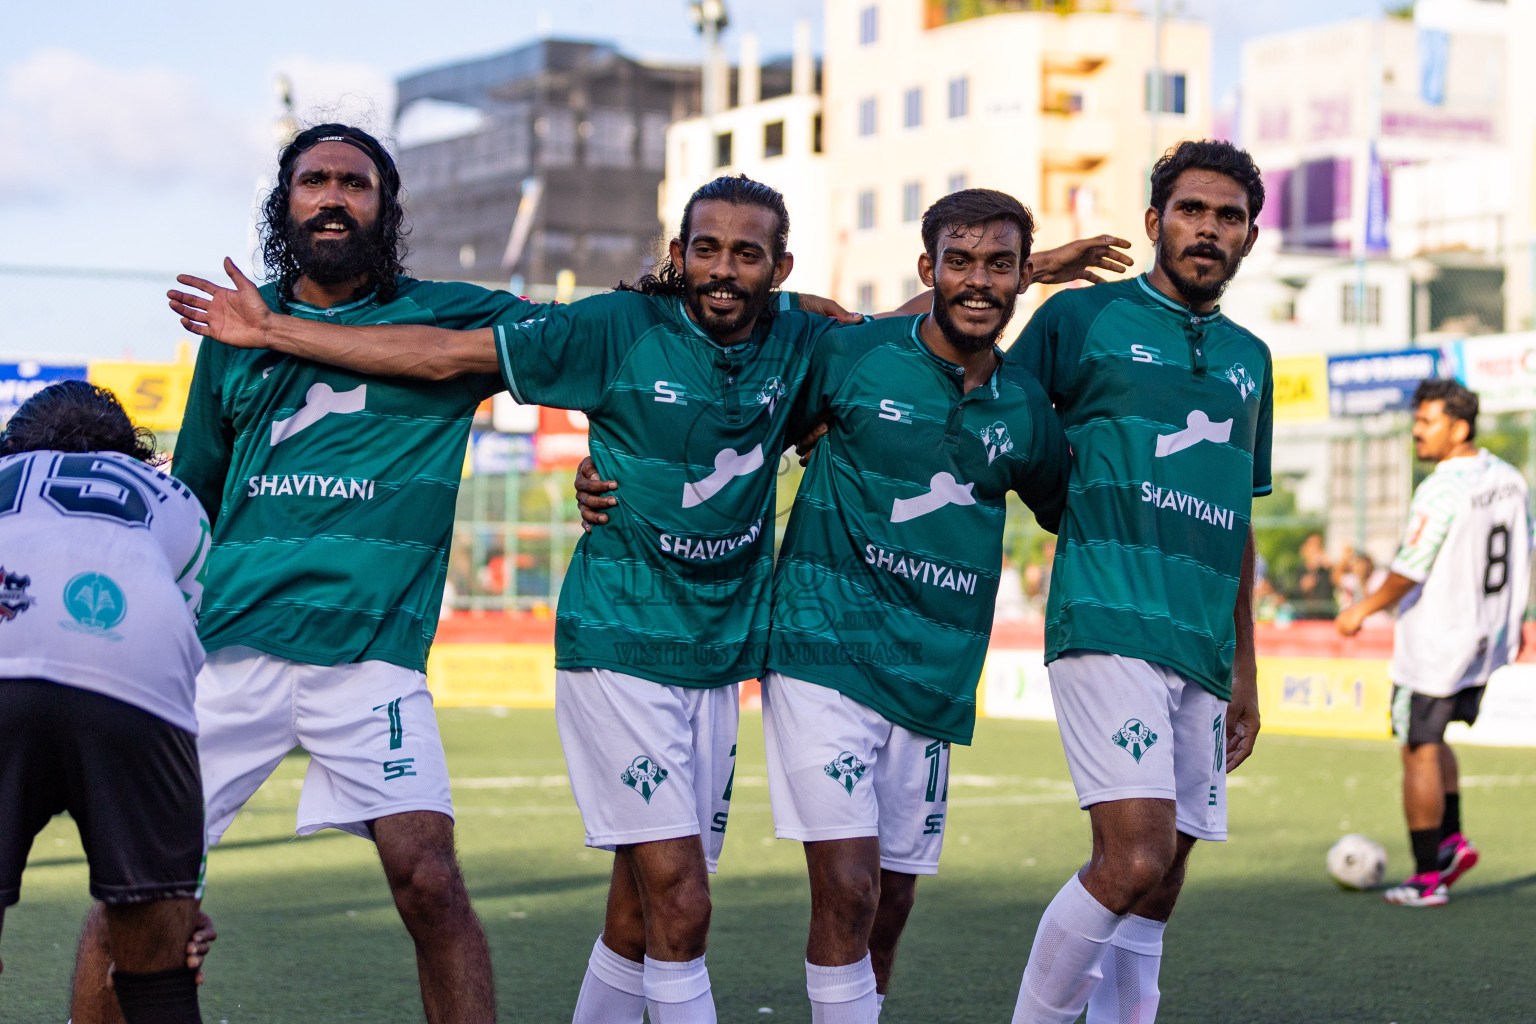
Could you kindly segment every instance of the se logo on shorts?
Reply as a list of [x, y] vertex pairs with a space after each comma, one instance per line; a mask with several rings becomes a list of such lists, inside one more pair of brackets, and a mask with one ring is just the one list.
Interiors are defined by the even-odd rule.
[[1138, 719], [1130, 719], [1110, 738], [1115, 744], [1128, 752], [1138, 764], [1144, 755], [1157, 741], [1157, 736]]

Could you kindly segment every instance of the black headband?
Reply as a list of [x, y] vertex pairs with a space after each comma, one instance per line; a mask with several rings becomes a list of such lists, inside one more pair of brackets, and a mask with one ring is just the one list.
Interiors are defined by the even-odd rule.
[[295, 156], [325, 142], [343, 142], [358, 149], [368, 156], [386, 185], [393, 192], [398, 190], [398, 174], [389, 158], [375, 147], [360, 139], [347, 135], [329, 135], [314, 140], [296, 153]]

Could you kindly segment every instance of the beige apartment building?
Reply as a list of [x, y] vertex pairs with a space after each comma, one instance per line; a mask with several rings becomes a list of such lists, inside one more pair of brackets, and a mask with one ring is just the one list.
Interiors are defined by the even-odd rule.
[[[1146, 268], [1150, 255], [1143, 228], [1150, 160], [1179, 139], [1205, 137], [1210, 127], [1210, 32], [1203, 24], [1166, 20], [1161, 27], [1162, 108], [1155, 120], [1148, 108], [1154, 53], [1153, 23], [1126, 0], [826, 0], [824, 33], [824, 136], [830, 186], [831, 293], [846, 305], [866, 310], [892, 308], [920, 289], [916, 268], [921, 214], [933, 200], [962, 187], [993, 187], [1009, 192], [1030, 206], [1038, 221], [1037, 243], [1046, 246], [1108, 230], [1136, 241], [1138, 268]], [[1031, 289], [1029, 309], [1043, 299], [1045, 290]]]
[[[1032, 208], [1038, 222], [1037, 242], [1044, 247], [1107, 230], [1133, 239], [1139, 270], [1151, 260], [1142, 225], [1152, 156], [1181, 139], [1207, 136], [1210, 124], [1210, 33], [1205, 25], [1171, 20], [1162, 23], [1162, 109], [1155, 119], [1148, 108], [1154, 57], [1153, 22], [1136, 12], [1133, 0], [825, 0], [820, 93], [805, 86], [811, 81], [807, 34], [800, 32], [790, 93], [762, 99], [755, 44], [745, 40], [736, 74], [738, 103], [711, 116], [674, 123], [668, 131], [666, 179], [660, 191], [661, 217], [674, 230], [688, 193], [715, 174], [743, 171], [783, 190], [792, 216], [791, 245], [797, 260], [790, 287], [834, 296], [846, 306], [870, 311], [891, 308], [919, 290], [920, 215], [936, 198], [960, 188], [982, 186], [1008, 190]], [[1046, 290], [1032, 288], [1021, 312], [1041, 302]]]

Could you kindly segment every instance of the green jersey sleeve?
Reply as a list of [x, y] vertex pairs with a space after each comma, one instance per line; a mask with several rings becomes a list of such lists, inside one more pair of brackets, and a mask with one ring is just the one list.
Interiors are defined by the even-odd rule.
[[878, 345], [880, 335], [864, 330], [841, 329], [844, 325], [828, 320], [815, 326], [821, 330], [816, 335], [808, 364], [805, 378], [790, 414], [787, 440], [797, 442], [830, 414], [840, 390], [847, 384], [853, 369], [862, 358]]
[[495, 346], [503, 380], [512, 397], [520, 403], [589, 411], [601, 404], [627, 356], [644, 335], [641, 317], [644, 297], [634, 293], [610, 293], [542, 310], [542, 315], [495, 325]]
[[228, 346], [206, 337], [200, 344], [188, 398], [172, 461], [172, 474], [182, 480], [199, 500], [211, 524], [217, 521], [221, 509], [226, 482], [232, 459], [236, 430], [225, 412], [222, 394]]
[[1265, 346], [1265, 362], [1263, 380], [1260, 390], [1260, 401], [1256, 424], [1256, 434], [1253, 455], [1253, 496], [1263, 496], [1272, 493], [1272, 475], [1271, 464], [1274, 402], [1272, 358]]
[[1037, 381], [1051, 402], [1060, 407], [1075, 386], [1081, 355], [1081, 340], [1088, 326], [1074, 292], [1061, 292], [1046, 301], [1031, 318], [1018, 340], [1009, 350], [1009, 356]]
[[1013, 378], [1025, 391], [1030, 430], [1027, 442], [1028, 458], [1013, 463], [1012, 488], [1034, 514], [1041, 527], [1054, 534], [1058, 530], [1067, 495], [1071, 458], [1070, 448], [1057, 415], [1039, 384], [1022, 373], [1015, 372]]

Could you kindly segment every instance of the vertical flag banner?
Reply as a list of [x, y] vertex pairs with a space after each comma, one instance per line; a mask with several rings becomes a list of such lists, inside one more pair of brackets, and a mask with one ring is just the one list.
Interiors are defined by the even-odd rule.
[[1449, 41], [1449, 34], [1443, 30], [1421, 29], [1418, 35], [1418, 49], [1421, 99], [1429, 106], [1442, 106], [1445, 100]]

